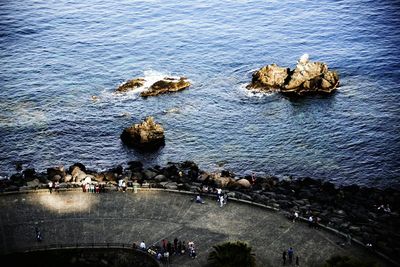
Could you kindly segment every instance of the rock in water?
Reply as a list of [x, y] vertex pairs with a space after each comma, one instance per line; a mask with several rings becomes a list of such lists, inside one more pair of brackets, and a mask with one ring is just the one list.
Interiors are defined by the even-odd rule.
[[187, 88], [191, 85], [190, 82], [188, 82], [186, 78], [182, 77], [179, 80], [174, 78], [168, 78], [168, 77], [154, 83], [148, 90], [143, 92], [140, 94], [142, 97], [155, 96], [161, 94], [183, 90]]
[[123, 133], [121, 135], [121, 140], [128, 146], [137, 148], [141, 150], [145, 150], [147, 151], [156, 149], [165, 144], [164, 129], [160, 124], [155, 124], [153, 117], [148, 117], [140, 124], [136, 124], [130, 127], [124, 129]]
[[259, 70], [253, 73], [252, 83], [247, 86], [247, 88], [252, 89], [257, 89], [266, 92], [270, 92], [279, 90], [284, 85], [287, 78], [289, 74], [290, 70], [289, 68], [284, 68], [280, 67], [275, 64], [271, 64], [263, 67]]
[[283, 93], [299, 95], [302, 95], [310, 93], [330, 93], [338, 87], [339, 83], [339, 78], [337, 72], [328, 70], [328, 66], [324, 63], [320, 62], [310, 62], [308, 54], [304, 54], [299, 60], [295, 69], [292, 71], [288, 68], [283, 68], [273, 64], [264, 67], [254, 73], [253, 74], [252, 82], [246, 88], [265, 92], [278, 91]]
[[122, 93], [131, 90], [135, 89], [144, 85], [144, 83], [146, 80], [142, 78], [136, 78], [138, 79], [133, 79], [126, 82], [120, 85], [116, 90], [116, 92]]

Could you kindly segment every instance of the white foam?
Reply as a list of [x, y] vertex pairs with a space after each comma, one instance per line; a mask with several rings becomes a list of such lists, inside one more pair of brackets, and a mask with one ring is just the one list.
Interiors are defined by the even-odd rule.
[[265, 93], [267, 92], [261, 92], [257, 90], [251, 89], [246, 88], [247, 84], [248, 83], [243, 83], [245, 84], [240, 84], [238, 90], [247, 97], [251, 97], [262, 98], [268, 96], [274, 95], [275, 93], [276, 92], [271, 92]]
[[[165, 73], [154, 70], [145, 70], [143, 73], [143, 77], [139, 77], [137, 78], [142, 78], [145, 80], [143, 86], [141, 86], [129, 91], [122, 94], [121, 93], [113, 92], [110, 94], [114, 97], [117, 97], [123, 99], [136, 99], [140, 93], [147, 90], [157, 81], [165, 79], [166, 77], [171, 78], [178, 79], [179, 81], [180, 76], [175, 76], [168, 73]], [[121, 85], [128, 81], [129, 79], [120, 84]]]

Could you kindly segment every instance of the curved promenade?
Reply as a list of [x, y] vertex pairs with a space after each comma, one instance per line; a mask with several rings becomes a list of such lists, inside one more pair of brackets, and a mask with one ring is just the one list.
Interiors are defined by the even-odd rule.
[[[361, 259], [375, 260], [382, 266], [390, 266], [372, 254], [357, 245], [339, 246], [343, 239], [326, 231], [311, 229], [307, 224], [299, 222], [293, 223], [281, 214], [261, 207], [240, 202], [229, 201], [227, 205], [221, 208], [214, 198], [205, 198], [206, 204], [199, 204], [192, 201], [193, 195], [157, 190], [140, 190], [137, 194], [130, 192], [84, 193], [77, 189], [50, 194], [47, 190], [40, 190], [30, 193], [4, 194], [0, 196], [0, 225], [1, 237], [0, 250], [2, 254], [22, 250], [28, 247], [37, 247], [61, 244], [92, 243], [123, 243], [130, 244], [144, 240], [147, 246], [158, 244], [164, 238], [172, 242], [175, 237], [186, 242], [193, 241], [197, 249], [198, 257], [194, 260], [187, 255], [173, 256], [171, 266], [203, 266], [213, 245], [230, 240], [240, 240], [248, 242], [253, 248], [259, 266], [282, 266], [282, 251], [292, 246], [299, 257], [301, 266], [312, 266], [317, 263], [321, 263], [334, 254], [342, 254], [351, 255]], [[37, 243], [35, 237], [35, 226], [42, 230], [44, 241]]]

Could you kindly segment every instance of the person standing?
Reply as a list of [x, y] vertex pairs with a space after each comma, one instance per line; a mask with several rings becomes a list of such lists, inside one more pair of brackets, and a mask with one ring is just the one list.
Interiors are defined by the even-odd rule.
[[178, 254], [178, 241], [177, 237], [175, 237], [174, 242], [174, 254]]
[[224, 196], [222, 195], [220, 195], [219, 199], [220, 203], [220, 207], [223, 207], [224, 203]]
[[37, 242], [41, 242], [43, 240], [40, 230], [36, 227], [35, 226], [36, 238]]
[[48, 184], [50, 194], [51, 193], [52, 193], [53, 186], [53, 182], [50, 180]]
[[286, 264], [287, 254], [286, 250], [284, 250], [282, 255], [283, 265], [285, 265]]
[[298, 212], [296, 210], [294, 213], [293, 222], [297, 221], [299, 216]]
[[292, 264], [293, 260], [294, 251], [292, 247], [291, 246], [288, 250], [287, 255], [288, 253], [288, 258], [289, 260], [288, 259], [289, 264]]
[[146, 246], [143, 240], [140, 244], [140, 249], [145, 250], [146, 250]]
[[298, 267], [299, 267], [299, 258], [300, 257], [296, 256], [295, 266]]
[[56, 181], [55, 184], [55, 191], [59, 193], [59, 190], [60, 186], [59, 181]]

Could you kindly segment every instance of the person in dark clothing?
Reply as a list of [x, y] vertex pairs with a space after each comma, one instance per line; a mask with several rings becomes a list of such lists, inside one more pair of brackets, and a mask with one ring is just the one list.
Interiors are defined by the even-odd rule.
[[289, 248], [287, 253], [288, 253], [289, 264], [291, 264], [293, 260], [293, 257], [294, 251], [292, 247]]
[[287, 264], [286, 263], [286, 258], [287, 252], [285, 251], [284, 250], [282, 255], [283, 265]]
[[43, 239], [40, 231], [36, 226], [35, 230], [36, 234], [36, 240], [39, 242], [41, 242]]
[[174, 240], [174, 253], [177, 254], [178, 248], [178, 241], [177, 236]]
[[299, 265], [299, 258], [300, 257], [296, 256], [296, 260], [295, 265], [296, 266], [298, 267]]

